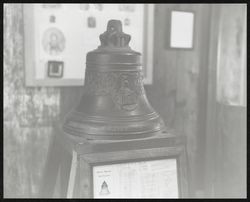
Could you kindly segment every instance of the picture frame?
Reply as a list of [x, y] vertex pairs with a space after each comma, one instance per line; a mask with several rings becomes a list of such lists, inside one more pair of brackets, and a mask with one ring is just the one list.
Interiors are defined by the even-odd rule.
[[[178, 198], [187, 198], [190, 196], [189, 183], [190, 180], [189, 175], [186, 141], [186, 137], [173, 134], [174, 133], [163, 133], [153, 137], [138, 139], [110, 141], [111, 140], [95, 140], [91, 139], [84, 141], [79, 137], [73, 137], [63, 133], [61, 141], [61, 145], [67, 145], [66, 149], [71, 153], [71, 160], [70, 173], [68, 179], [68, 185], [66, 194], [67, 198], [94, 198], [94, 168], [100, 166], [104, 166], [108, 165], [137, 163], [151, 161], [161, 161], [175, 159], [177, 170], [177, 176]], [[162, 165], [167, 166], [165, 163], [158, 162], [156, 166], [162, 171]], [[133, 169], [137, 167], [132, 167]]]
[[169, 14], [168, 33], [167, 34], [167, 49], [180, 50], [193, 50], [195, 46], [194, 38], [195, 32], [195, 12], [191, 10], [186, 10], [174, 9], [169, 12]]
[[[136, 14], [134, 10], [129, 7], [125, 7], [114, 12], [108, 12], [107, 5], [111, 6], [111, 4], [89, 4], [55, 4], [23, 4], [24, 30], [25, 75], [26, 85], [31, 87], [40, 86], [80, 86], [84, 85], [86, 53], [95, 49], [100, 45], [99, 36], [105, 31], [108, 19], [112, 19], [114, 16], [118, 16], [117, 19], [123, 20], [123, 31], [131, 35], [132, 39], [130, 43], [131, 48], [142, 53], [142, 60], [144, 79], [144, 84], [152, 84], [153, 62], [153, 43], [154, 21], [154, 4], [132, 4], [137, 6], [136, 8], [140, 10], [140, 14]], [[62, 74], [54, 75], [49, 73], [48, 61], [60, 61], [64, 63], [63, 67]], [[132, 27], [137, 23], [136, 27], [144, 27], [139, 31], [133, 31]], [[57, 36], [58, 45], [53, 40], [52, 34]], [[140, 15], [140, 20], [135, 21], [134, 15]], [[121, 5], [116, 4], [117, 8]], [[100, 16], [106, 16], [105, 19]], [[53, 51], [51, 49], [53, 45]], [[66, 27], [70, 25], [71, 27]]]
[[[186, 148], [184, 145], [185, 139], [181, 137], [177, 138], [172, 136], [171, 138], [155, 140], [153, 141], [148, 140], [142, 141], [135, 141], [133, 147], [132, 144], [130, 149], [125, 142], [115, 143], [110, 143], [110, 146], [106, 148], [104, 145], [100, 146], [101, 148], [94, 152], [94, 148], [91, 149], [92, 152], [86, 152], [87, 148], [78, 152], [77, 158], [79, 162], [78, 166], [79, 174], [77, 178], [82, 178], [77, 186], [82, 187], [86, 187], [86, 189], [78, 189], [77, 193], [82, 193], [77, 197], [90, 198], [94, 198], [94, 173], [93, 171], [94, 167], [103, 165], [120, 164], [126, 163], [148, 161], [157, 160], [172, 159], [176, 159], [177, 166], [178, 194], [178, 198], [185, 198], [189, 196], [188, 178], [187, 157]], [[70, 188], [68, 191], [68, 197], [71, 198], [73, 192]], [[115, 147], [117, 149], [110, 149], [111, 145]], [[137, 149], [134, 149], [136, 144]], [[144, 144], [144, 147], [139, 146]]]
[[62, 78], [63, 74], [63, 70], [64, 64], [62, 61], [48, 61], [48, 77], [53, 78]]

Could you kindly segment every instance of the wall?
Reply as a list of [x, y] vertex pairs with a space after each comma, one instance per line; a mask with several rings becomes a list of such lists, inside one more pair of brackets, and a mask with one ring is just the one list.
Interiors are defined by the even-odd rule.
[[47, 156], [48, 147], [52, 133], [53, 123], [58, 120], [59, 114], [59, 103], [60, 93], [58, 88], [29, 88], [25, 87], [24, 62], [24, 49], [22, 4], [4, 4], [4, 92], [4, 178], [4, 197], [33, 197], [38, 193], [39, 185]]
[[[246, 5], [206, 5], [202, 4], [156, 5], [155, 28], [155, 41], [153, 86], [146, 86], [147, 95], [152, 105], [161, 115], [169, 128], [174, 128], [177, 134], [186, 136], [190, 174], [191, 197], [246, 197], [246, 191]], [[169, 23], [168, 25], [170, 9], [195, 11], [195, 48], [190, 51], [167, 49], [165, 41], [168, 35]], [[219, 12], [214, 15], [215, 9]]]
[[221, 148], [221, 154], [218, 160], [222, 162], [218, 166], [217, 171], [220, 179], [217, 185], [217, 196], [236, 197], [246, 197], [246, 151], [247, 146], [246, 131], [246, 51], [246, 5], [241, 4], [236, 6], [232, 5], [226, 5], [221, 8], [221, 21], [220, 28], [221, 37], [220, 46], [218, 50], [221, 56], [218, 65], [218, 75], [219, 79], [217, 85], [219, 93], [217, 98], [218, 102], [217, 110], [218, 108], [218, 127], [217, 132], [219, 141], [218, 142], [218, 147]]
[[219, 38], [219, 44], [218, 51], [219, 55], [218, 59], [217, 78], [217, 98], [218, 102], [230, 105], [240, 106], [246, 106], [246, 8], [243, 4], [235, 6], [236, 5], [225, 5], [221, 7]]
[[[209, 6], [200, 4], [169, 4], [161, 5], [157, 4], [156, 9], [155, 24], [154, 59], [153, 85], [145, 87], [149, 101], [155, 109], [164, 119], [168, 127], [175, 129], [177, 135], [182, 135], [187, 137], [187, 146], [190, 175], [190, 186], [191, 196], [195, 196], [199, 191], [203, 189], [203, 179], [204, 175], [203, 170], [205, 133], [204, 122], [206, 99], [206, 78], [208, 41], [209, 19]], [[192, 50], [172, 49], [167, 48], [166, 43], [170, 26], [170, 11], [173, 9], [195, 12], [194, 47]]]
[[227, 5], [213, 6], [214, 12], [212, 16], [213, 24], [211, 27], [211, 43], [215, 44], [211, 48], [211, 54], [209, 68], [210, 86], [208, 106], [209, 109], [207, 119], [207, 134], [206, 167], [208, 168], [206, 173], [207, 191], [208, 196], [236, 198], [242, 198], [246, 197], [246, 175], [247, 171], [246, 162], [247, 153], [246, 149], [247, 144], [246, 123], [246, 85], [246, 5], [242, 4], [236, 5]]

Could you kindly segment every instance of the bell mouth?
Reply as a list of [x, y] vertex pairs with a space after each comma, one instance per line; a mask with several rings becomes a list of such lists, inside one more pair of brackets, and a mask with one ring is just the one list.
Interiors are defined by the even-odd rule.
[[64, 122], [63, 129], [68, 135], [80, 137], [87, 139], [110, 140], [117, 140], [136, 139], [149, 137], [154, 136], [158, 134], [164, 130], [165, 126], [163, 122], [158, 114], [154, 112], [150, 114], [137, 116], [121, 117], [117, 117], [112, 119], [111, 117], [106, 117], [88, 116], [85, 114], [73, 111]]

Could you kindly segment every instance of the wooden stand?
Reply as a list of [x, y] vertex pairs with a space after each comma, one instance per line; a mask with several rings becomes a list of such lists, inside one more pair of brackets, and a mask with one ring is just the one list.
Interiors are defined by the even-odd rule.
[[156, 136], [148, 138], [121, 141], [95, 140], [84, 140], [76, 137], [68, 136], [62, 132], [56, 134], [50, 148], [40, 193], [40, 197], [47, 198], [53, 197], [58, 174], [60, 173], [60, 192], [59, 197], [64, 198], [93, 198], [93, 191], [92, 182], [93, 184], [92, 166], [96, 164], [103, 164], [127, 161], [144, 160], [155, 158], [169, 158], [173, 157], [177, 159], [178, 184], [180, 197], [184, 198], [188, 197], [187, 159], [186, 157], [185, 138], [182, 136], [175, 136], [169, 133], [162, 133]]

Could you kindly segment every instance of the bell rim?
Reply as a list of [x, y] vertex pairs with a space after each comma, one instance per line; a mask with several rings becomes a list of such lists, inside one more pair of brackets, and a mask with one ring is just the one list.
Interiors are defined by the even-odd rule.
[[108, 135], [104, 133], [100, 134], [85, 133], [75, 132], [69, 131], [63, 127], [63, 133], [71, 137], [75, 137], [80, 138], [92, 140], [126, 140], [139, 139], [143, 138], [152, 137], [164, 131], [162, 126], [159, 129], [147, 131], [138, 132], [134, 132], [121, 134], [116, 134]]
[[[155, 112], [148, 114], [144, 115], [139, 115], [123, 117], [118, 118], [114, 117], [116, 119], [110, 119], [110, 117], [101, 117], [95, 116], [83, 117], [83, 113], [78, 112], [74, 111], [73, 116], [69, 117], [69, 119], [65, 119], [64, 123], [62, 126], [63, 131], [67, 134], [72, 136], [83, 137], [87, 137], [90, 139], [133, 139], [142, 138], [145, 136], [150, 136], [160, 131], [164, 131], [165, 125], [161, 117]], [[78, 117], [80, 113], [81, 117]], [[135, 125], [131, 125], [132, 122]], [[95, 119], [98, 117], [100, 119]]]
[[[112, 122], [117, 123], [126, 121], [127, 122], [142, 121], [146, 121], [152, 119], [160, 118], [159, 114], [154, 111], [152, 113], [136, 115], [118, 116], [113, 116], [109, 115], [108, 117], [101, 116], [97, 116], [89, 115], [85, 113], [79, 112], [74, 109], [74, 110], [69, 113], [68, 116], [72, 115], [70, 116], [71, 120], [75, 120], [83, 123], [86, 121], [97, 122], [104, 122], [102, 123], [108, 122]], [[74, 119], [75, 118], [77, 119]]]

